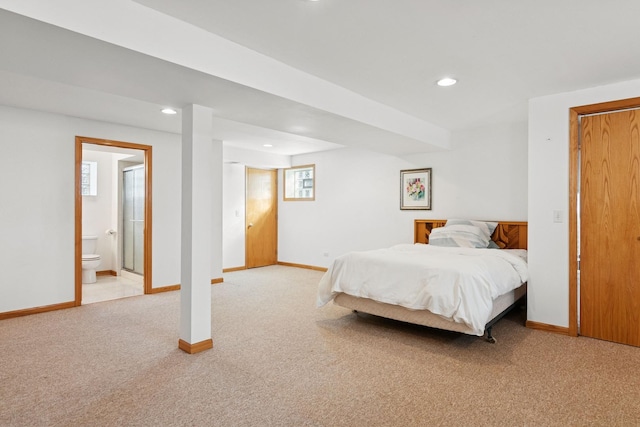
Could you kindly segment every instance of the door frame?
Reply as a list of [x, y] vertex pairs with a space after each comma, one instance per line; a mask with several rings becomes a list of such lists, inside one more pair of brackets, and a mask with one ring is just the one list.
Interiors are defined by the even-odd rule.
[[[120, 189], [120, 197], [118, 209], [118, 223], [122, 225], [122, 230], [120, 233], [120, 244], [118, 249], [120, 257], [119, 260], [119, 267], [121, 271], [123, 269], [135, 275], [135, 269], [140, 266], [133, 259], [134, 267], [132, 270], [128, 269], [125, 265], [125, 250], [127, 235], [124, 225], [125, 212], [125, 187], [125, 173], [130, 172], [138, 171], [142, 168], [143, 172], [143, 180], [144, 178], [145, 163], [141, 164], [133, 165], [118, 165], [118, 178]], [[143, 249], [142, 269], [144, 274], [144, 251]], [[143, 248], [144, 246], [144, 226], [143, 228]], [[144, 200], [143, 202], [143, 209], [144, 207]]]
[[579, 149], [580, 123], [578, 118], [582, 115], [604, 113], [640, 107], [640, 97], [574, 107], [569, 109], [569, 125], [570, 129], [569, 142], [569, 217], [569, 322], [568, 335], [573, 336], [578, 336], [578, 237], [579, 233], [578, 224], [577, 203], [580, 165], [579, 164]]
[[152, 196], [152, 146], [141, 144], [88, 137], [76, 136], [75, 141], [75, 253], [74, 257], [75, 263], [75, 306], [80, 306], [82, 302], [82, 271], [81, 267], [82, 259], [82, 210], [81, 177], [82, 149], [84, 143], [89, 144], [140, 150], [144, 151], [145, 177], [145, 209], [144, 218], [145, 222], [144, 231], [144, 273], [143, 278], [144, 294], [152, 294]]

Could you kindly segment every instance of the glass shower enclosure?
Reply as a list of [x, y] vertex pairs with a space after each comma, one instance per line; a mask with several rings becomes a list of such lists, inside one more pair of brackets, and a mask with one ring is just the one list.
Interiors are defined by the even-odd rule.
[[122, 234], [123, 244], [122, 269], [141, 275], [144, 275], [144, 239], [145, 179], [145, 166], [143, 164], [123, 169], [123, 188], [122, 192], [123, 222]]

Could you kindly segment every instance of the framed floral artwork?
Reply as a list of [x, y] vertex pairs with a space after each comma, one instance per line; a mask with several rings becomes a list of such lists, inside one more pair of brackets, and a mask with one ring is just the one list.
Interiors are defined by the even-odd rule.
[[432, 168], [424, 168], [422, 169], [401, 170], [400, 175], [401, 180], [400, 189], [401, 198], [400, 205], [400, 210], [431, 210], [431, 206]]

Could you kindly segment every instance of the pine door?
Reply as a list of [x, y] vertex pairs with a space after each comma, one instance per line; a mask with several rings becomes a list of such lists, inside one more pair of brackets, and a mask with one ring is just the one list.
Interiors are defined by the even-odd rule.
[[246, 181], [246, 267], [251, 268], [277, 264], [277, 171], [247, 168]]
[[580, 236], [580, 334], [587, 336], [636, 346], [640, 345], [640, 110], [631, 110], [584, 117], [581, 119]]

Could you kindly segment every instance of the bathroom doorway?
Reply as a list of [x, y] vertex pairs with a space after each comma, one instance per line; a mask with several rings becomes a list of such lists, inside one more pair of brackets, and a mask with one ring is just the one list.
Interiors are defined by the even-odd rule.
[[[133, 143], [107, 140], [85, 137], [76, 137], [75, 269], [75, 305], [79, 305], [151, 292], [151, 146]], [[87, 273], [86, 253], [83, 257], [83, 243], [90, 242], [82, 236], [91, 235], [98, 248], [96, 253], [102, 261], [96, 271], [95, 283], [82, 283], [92, 275]], [[89, 192], [88, 185], [95, 185], [97, 178], [100, 193], [93, 189]], [[100, 169], [91, 164], [90, 160], [96, 160]], [[91, 170], [98, 178], [86, 176]]]

